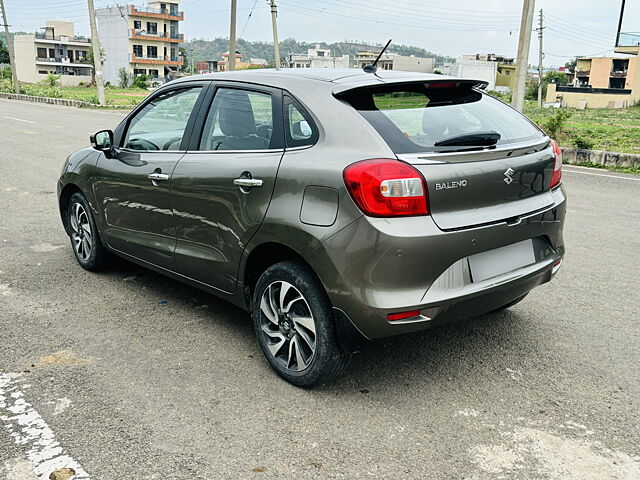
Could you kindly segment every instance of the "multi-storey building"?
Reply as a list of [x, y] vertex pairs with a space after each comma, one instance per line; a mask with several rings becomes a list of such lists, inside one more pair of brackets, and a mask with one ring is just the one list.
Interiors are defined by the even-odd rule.
[[60, 75], [60, 83], [65, 86], [74, 86], [82, 82], [88, 83], [92, 81], [92, 66], [88, 61], [91, 44], [89, 39], [74, 35], [74, 22], [62, 21], [48, 21], [42, 31], [34, 34], [15, 35], [14, 40], [16, 71], [21, 82], [34, 83], [42, 81], [50, 74]]
[[547, 102], [563, 104], [570, 107], [587, 108], [621, 108], [631, 106], [640, 100], [640, 55], [628, 58], [600, 57], [582, 57], [577, 59], [573, 84], [568, 86], [550, 85], [547, 91]]
[[146, 75], [155, 81], [162, 82], [173, 77], [182, 67], [184, 60], [179, 51], [179, 46], [184, 40], [183, 34], [179, 32], [179, 24], [184, 18], [184, 13], [179, 10], [179, 0], [172, 0], [171, 2], [153, 1], [142, 7], [133, 5], [109, 7], [96, 10], [96, 14], [101, 45], [105, 54], [103, 69], [104, 80], [114, 84], [118, 82], [118, 70], [123, 66], [131, 75]]

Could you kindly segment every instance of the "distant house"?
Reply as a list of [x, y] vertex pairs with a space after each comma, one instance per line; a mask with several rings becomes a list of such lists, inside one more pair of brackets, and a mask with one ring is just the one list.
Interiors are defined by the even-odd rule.
[[[435, 62], [434, 58], [398, 55], [394, 53], [384, 53], [378, 62], [377, 67], [382, 70], [395, 70], [428, 73], [433, 73]], [[368, 64], [372, 64], [378, 56], [380, 52], [370, 51], [360, 51], [356, 53], [355, 63], [355, 67], [360, 69]]]
[[[235, 66], [236, 70], [241, 70], [253, 68], [265, 68], [268, 64], [267, 59], [257, 58], [247, 58], [242, 54], [236, 50], [235, 57]], [[217, 71], [221, 72], [228, 70], [228, 64], [229, 52], [225, 52], [222, 56], [222, 60], [217, 61]]]
[[483, 54], [463, 55], [450, 70], [453, 76], [478, 79], [487, 81], [489, 84], [487, 88], [491, 90], [503, 90], [507, 91], [512, 89], [516, 66], [514, 58], [499, 55], [493, 54]]
[[288, 58], [289, 68], [349, 68], [350, 59], [348, 55], [343, 55], [339, 57], [331, 55], [331, 50], [320, 48], [320, 45], [316, 45], [317, 48], [309, 49], [306, 54], [298, 54], [290, 53]]
[[218, 60], [208, 60], [206, 61], [197, 61], [195, 64], [195, 70], [197, 74], [206, 73], [210, 73], [218, 71]]

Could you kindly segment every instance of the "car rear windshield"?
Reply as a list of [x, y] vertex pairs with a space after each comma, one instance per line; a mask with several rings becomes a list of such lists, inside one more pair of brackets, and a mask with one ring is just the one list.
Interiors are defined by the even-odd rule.
[[528, 119], [508, 106], [468, 85], [456, 86], [431, 86], [427, 83], [367, 88], [348, 91], [341, 97], [359, 111], [362, 115], [380, 134], [395, 153], [446, 152], [481, 148], [494, 145], [512, 144], [542, 139], [545, 135]]

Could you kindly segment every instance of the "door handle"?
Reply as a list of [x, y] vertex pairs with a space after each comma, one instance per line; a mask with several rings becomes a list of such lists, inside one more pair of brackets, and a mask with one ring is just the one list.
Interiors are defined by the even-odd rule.
[[259, 179], [247, 178], [237, 178], [233, 180], [234, 185], [251, 188], [252, 187], [261, 187], [263, 184], [263, 180]]
[[148, 175], [148, 178], [153, 181], [167, 181], [169, 180], [169, 176], [168, 174], [164, 174], [157, 172], [155, 172]]

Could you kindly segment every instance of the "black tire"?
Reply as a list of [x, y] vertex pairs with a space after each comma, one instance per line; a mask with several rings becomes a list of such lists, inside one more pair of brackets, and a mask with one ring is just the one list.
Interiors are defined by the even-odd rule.
[[[68, 231], [73, 251], [79, 264], [85, 269], [91, 271], [96, 271], [105, 267], [110, 257], [110, 252], [106, 249], [102, 243], [92, 211], [86, 198], [82, 193], [78, 192], [72, 195], [67, 206], [67, 221]], [[81, 211], [80, 217], [82, 224], [78, 227], [77, 215]], [[89, 244], [90, 248], [86, 249]]]
[[[272, 367], [279, 375], [291, 384], [302, 387], [310, 387], [335, 378], [345, 367], [348, 362], [349, 354], [341, 350], [338, 343], [332, 313], [332, 306], [321, 283], [310, 269], [299, 261], [283, 261], [268, 268], [259, 278], [253, 293], [252, 319], [261, 349]], [[309, 346], [312, 332], [295, 319], [305, 318], [308, 323], [308, 309], [315, 329], [315, 351], [310, 355], [304, 355], [313, 350]], [[272, 309], [273, 303], [262, 305], [263, 297], [266, 303], [271, 294], [275, 296], [276, 310]], [[277, 349], [280, 341], [286, 342], [274, 354], [270, 348]], [[279, 298], [283, 289], [286, 289], [286, 300]], [[289, 305], [287, 312], [279, 308], [279, 304]], [[291, 349], [293, 349], [296, 363], [292, 364]], [[299, 293], [303, 298], [294, 302], [290, 300], [297, 298]], [[291, 326], [287, 329], [285, 324], [290, 322]], [[287, 344], [287, 334], [291, 336]], [[297, 363], [299, 355], [302, 363]], [[295, 349], [291, 343], [297, 343]], [[277, 322], [272, 319], [275, 315]], [[275, 310], [279, 311], [274, 315]]]
[[492, 311], [492, 313], [499, 312], [507, 309], [519, 303], [526, 298], [529, 292], [526, 293], [520, 297], [502, 306]]

